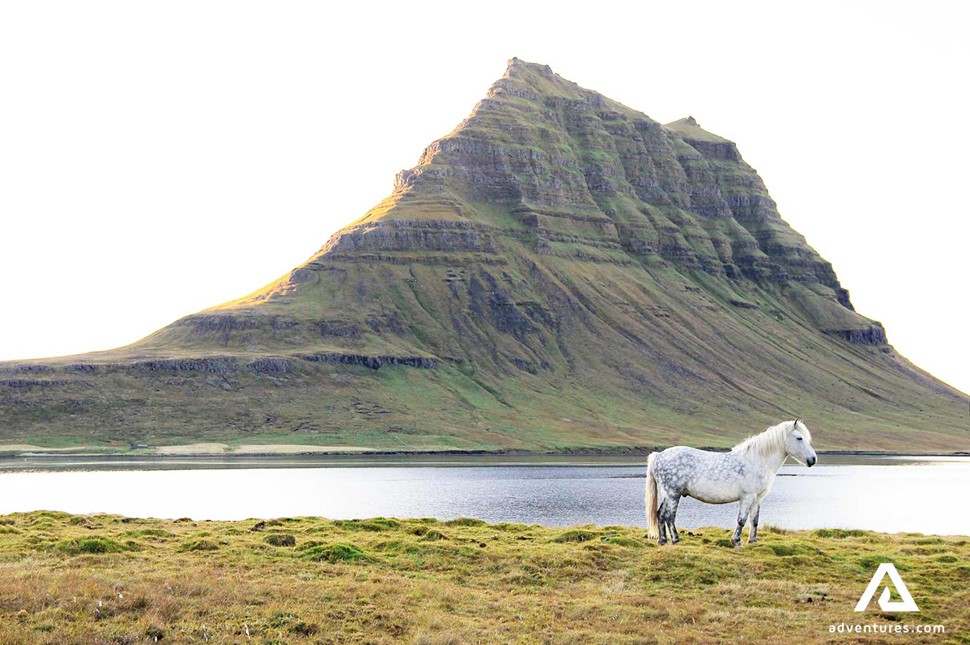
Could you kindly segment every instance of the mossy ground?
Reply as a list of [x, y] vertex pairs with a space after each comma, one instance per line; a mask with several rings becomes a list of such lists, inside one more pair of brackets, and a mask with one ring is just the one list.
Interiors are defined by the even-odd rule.
[[[828, 631], [830, 623], [944, 624], [946, 635], [927, 637], [927, 642], [969, 642], [970, 633], [970, 543], [967, 538], [843, 531], [793, 532], [764, 529], [761, 543], [738, 549], [724, 547], [727, 531], [713, 528], [684, 532], [684, 542], [675, 547], [658, 547], [638, 528], [589, 526], [560, 529], [463, 519], [455, 521], [376, 519], [337, 522], [314, 518], [229, 522], [174, 521], [38, 512], [0, 516], [0, 642], [9, 643], [258, 642], [489, 642], [845, 642]], [[921, 610], [917, 615], [880, 614], [878, 609], [855, 615], [853, 608], [879, 562], [894, 562]]]

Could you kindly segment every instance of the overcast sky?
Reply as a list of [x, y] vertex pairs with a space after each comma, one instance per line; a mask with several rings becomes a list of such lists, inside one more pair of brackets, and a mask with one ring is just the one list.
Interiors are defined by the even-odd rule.
[[414, 165], [425, 145], [455, 128], [514, 56], [549, 65], [561, 75], [666, 122], [692, 114], [706, 129], [736, 141], [744, 158], [761, 173], [784, 218], [832, 263], [860, 313], [884, 322], [891, 344], [916, 364], [970, 393], [967, 329], [968, 235], [970, 4], [963, 2], [599, 2], [574, 9], [565, 3], [487, 2], [463, 12], [461, 3], [183, 2], [33, 2], [0, 3], [0, 360], [77, 353], [128, 344], [184, 315], [250, 293], [306, 260], [335, 230], [355, 219], [390, 192], [395, 172]]

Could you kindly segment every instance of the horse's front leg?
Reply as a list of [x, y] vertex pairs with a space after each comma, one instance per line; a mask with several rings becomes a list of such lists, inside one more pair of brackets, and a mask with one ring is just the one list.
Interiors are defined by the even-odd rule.
[[757, 499], [753, 496], [741, 497], [739, 508], [739, 512], [737, 522], [737, 526], [731, 540], [732, 544], [736, 547], [741, 546], [741, 537], [742, 531], [747, 521], [752, 505]]
[[752, 505], [751, 514], [751, 527], [749, 535], [748, 543], [755, 543], [757, 540], [760, 510], [760, 501], [756, 499]]

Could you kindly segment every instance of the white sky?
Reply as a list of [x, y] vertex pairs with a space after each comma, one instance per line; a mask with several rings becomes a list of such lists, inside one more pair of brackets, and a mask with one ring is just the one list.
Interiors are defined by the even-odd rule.
[[332, 233], [389, 194], [395, 171], [413, 166], [424, 147], [459, 124], [513, 56], [551, 65], [555, 72], [666, 122], [691, 114], [707, 129], [737, 142], [743, 157], [760, 172], [784, 216], [834, 267], [860, 313], [885, 323], [891, 344], [915, 363], [969, 393], [967, 325], [968, 235], [970, 4], [963, 2], [599, 2], [572, 10], [567, 4], [491, 1], [465, 13], [458, 2], [386, 3], [137, 1], [32, 2], [0, 3], [0, 360], [84, 352], [127, 344], [184, 315], [245, 294], [280, 276], [312, 255]]

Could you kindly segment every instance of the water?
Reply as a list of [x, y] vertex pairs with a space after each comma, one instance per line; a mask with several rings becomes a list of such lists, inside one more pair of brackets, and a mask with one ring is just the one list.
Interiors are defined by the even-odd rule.
[[[583, 524], [644, 526], [644, 458], [449, 458], [307, 458], [139, 460], [21, 458], [0, 460], [0, 513], [45, 509], [81, 513], [111, 513], [137, 517], [234, 519], [309, 516], [344, 519], [380, 516], [453, 518], [460, 516], [478, 517], [490, 522], [503, 521], [556, 526]], [[792, 529], [857, 528], [889, 532], [970, 535], [970, 513], [965, 499], [970, 490], [970, 457], [824, 457], [812, 470], [799, 465], [784, 465], [761, 509], [761, 523]], [[710, 526], [734, 527], [738, 504], [710, 505], [684, 498], [678, 514], [678, 525], [687, 528]]]

